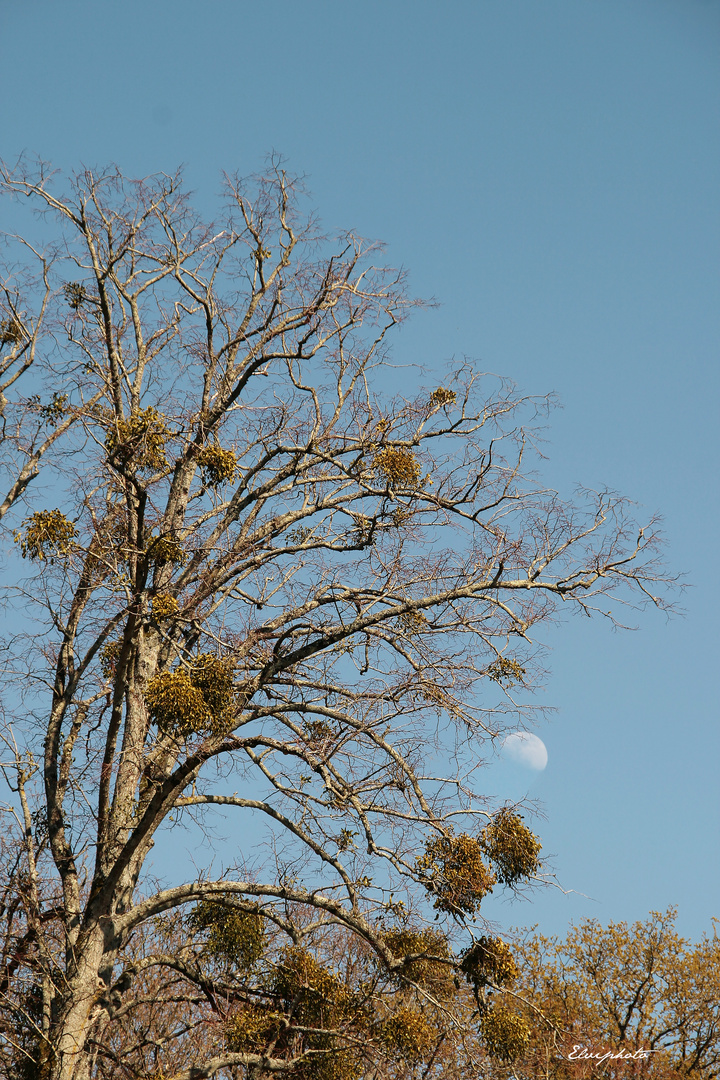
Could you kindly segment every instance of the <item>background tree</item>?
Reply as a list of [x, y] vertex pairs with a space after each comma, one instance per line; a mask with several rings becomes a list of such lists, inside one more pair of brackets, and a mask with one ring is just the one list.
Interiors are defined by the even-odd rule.
[[[472, 779], [484, 749], [526, 705], [533, 664], [533, 628], [562, 604], [588, 614], [634, 600], [655, 603], [654, 527], [638, 528], [619, 497], [589, 493], [572, 506], [522, 476], [540, 404], [465, 366], [391, 400], [383, 391], [384, 339], [410, 308], [401, 274], [378, 265], [379, 250], [352, 235], [324, 241], [280, 167], [253, 182], [227, 181], [223, 220], [204, 224], [191, 209], [177, 175], [129, 181], [114, 169], [76, 176], [64, 194], [49, 173], [21, 168], [3, 173], [5, 193], [28, 196], [62, 231], [46, 295], [67, 334], [56, 364], [55, 389], [76, 418], [50, 500], [16, 525], [16, 550], [34, 573], [20, 593], [33, 612], [32, 631], [9, 642], [18, 681], [7, 765], [23, 847], [23, 918], [33, 940], [20, 954], [35, 974], [35, 1073], [56, 1080], [86, 1080], [116, 1038], [141, 978], [182, 976], [218, 1013], [215, 1041], [187, 1038], [185, 1065], [162, 1060], [166, 1041], [159, 1038], [153, 1068], [180, 1078], [241, 1069], [253, 1073], [363, 1071], [382, 1042], [383, 994], [366, 1000], [379, 963], [386, 979], [401, 981], [408, 1010], [442, 1009], [448, 1027], [464, 1023], [449, 1000], [423, 985], [415, 965], [432, 962], [461, 976], [469, 948], [487, 1039], [499, 1038], [483, 994], [503, 973], [502, 951], [472, 929], [483, 897], [499, 884], [510, 888], [539, 875], [539, 844], [516, 812], [484, 802]], [[204, 820], [212, 812], [237, 814], [238, 859], [213, 876], [205, 869], [162, 887], [143, 874], [148, 853], [176, 818]], [[160, 918], [222, 943], [226, 914], [273, 946], [263, 963], [235, 966], [234, 982], [190, 963], [178, 944], [137, 964], [137, 949]], [[397, 1032], [430, 1069], [430, 1044]], [[340, 951], [358, 964], [358, 978], [340, 975]]]
[[[497, 1075], [517, 1074], [578, 1080], [593, 1076], [677, 1078], [689, 1076], [712, 1080], [720, 1074], [720, 940], [715, 933], [694, 945], [677, 934], [674, 908], [663, 914], [654, 912], [643, 922], [602, 925], [595, 920], [586, 920], [569, 932], [565, 941], [530, 933], [513, 944], [519, 971], [514, 1002], [505, 1005], [528, 1032], [527, 1053], [518, 1054], [512, 1066], [494, 1065]], [[599, 1061], [584, 1054], [625, 1053], [626, 1059]], [[641, 1049], [652, 1051], [647, 1057], [633, 1057]]]

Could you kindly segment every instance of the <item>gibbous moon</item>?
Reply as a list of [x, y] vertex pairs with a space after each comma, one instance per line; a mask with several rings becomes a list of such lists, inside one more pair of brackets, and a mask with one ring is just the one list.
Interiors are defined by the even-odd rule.
[[534, 734], [526, 732], [517, 732], [509, 735], [503, 740], [502, 749], [504, 755], [519, 764], [537, 771], [543, 770], [547, 766], [548, 756], [546, 747], [542, 740]]

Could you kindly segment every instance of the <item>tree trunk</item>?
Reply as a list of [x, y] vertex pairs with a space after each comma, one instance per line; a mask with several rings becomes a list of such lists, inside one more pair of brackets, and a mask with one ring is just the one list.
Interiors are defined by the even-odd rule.
[[62, 995], [62, 1001], [57, 1018], [51, 1027], [50, 1038], [52, 1057], [47, 1074], [47, 1080], [89, 1080], [90, 1053], [87, 1044], [90, 1033], [98, 1017], [98, 1003], [105, 991], [105, 985], [98, 975], [103, 963], [103, 935], [96, 929], [80, 948], [74, 975]]

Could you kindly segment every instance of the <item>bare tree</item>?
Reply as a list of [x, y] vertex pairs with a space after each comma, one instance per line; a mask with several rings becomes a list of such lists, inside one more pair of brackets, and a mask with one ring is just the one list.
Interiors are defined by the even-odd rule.
[[[379, 248], [350, 235], [328, 241], [301, 214], [302, 199], [280, 166], [263, 179], [226, 181], [224, 218], [207, 225], [192, 211], [177, 175], [130, 181], [114, 169], [77, 175], [65, 194], [44, 170], [3, 172], [5, 193], [27, 196], [62, 227], [48, 289], [67, 306], [58, 369], [74, 420], [52, 500], [16, 528], [17, 551], [36, 571], [23, 590], [36, 615], [32, 636], [13, 638], [17, 740], [6, 763], [23, 840], [28, 917], [35, 920], [33, 959], [40, 981], [38, 1069], [51, 1080], [84, 1080], [97, 1070], [143, 971], [152, 966], [178, 974], [218, 1010], [215, 1042], [186, 1040], [188, 1060], [176, 1080], [242, 1069], [254, 1074], [315, 1067], [361, 1041], [342, 1011], [311, 1023], [298, 1004], [312, 980], [300, 954], [321, 965], [332, 940], [354, 941], [409, 985], [413, 950], [398, 957], [388, 941], [388, 919], [419, 933], [434, 911], [456, 949], [434, 959], [458, 971], [483, 894], [539, 875], [538, 844], [517, 814], [484, 802], [472, 776], [493, 740], [527, 706], [534, 656], [533, 628], [565, 604], [587, 614], [635, 601], [655, 603], [654, 527], [638, 528], [615, 495], [588, 493], [574, 506], [522, 476], [535, 418], [546, 403], [521, 398], [503, 382], [463, 367], [424, 387], [412, 367], [402, 396], [382, 395], [387, 334], [410, 309], [402, 275], [379, 264]], [[136, 964], [133, 944], [160, 919], [206, 917], [206, 935], [229, 904], [232, 918], [251, 917], [274, 929], [274, 971], [287, 971], [284, 991], [274, 975], [254, 986], [239, 968], [230, 993], [176, 949]], [[238, 862], [213, 876], [203, 868], [186, 881], [157, 888], [142, 872], [149, 852], [172, 817], [208, 821], [211, 814], [236, 815]], [[262, 1038], [234, 1039], [227, 1009], [248, 1008], [254, 996], [278, 1021]], [[42, 863], [55, 916], [46, 935], [38, 881]], [[452, 1017], [451, 1000], [434, 1003]]]

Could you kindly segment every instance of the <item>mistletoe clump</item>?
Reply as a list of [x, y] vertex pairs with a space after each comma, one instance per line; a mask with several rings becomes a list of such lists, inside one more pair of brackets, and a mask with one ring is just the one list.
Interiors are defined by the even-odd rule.
[[403, 613], [398, 617], [398, 622], [400, 630], [409, 636], [411, 636], [419, 633], [428, 626], [428, 621], [426, 616], [420, 611], [411, 610]]
[[78, 311], [87, 298], [87, 292], [84, 285], [80, 282], [67, 282], [63, 287], [64, 294], [69, 307], [74, 311]]
[[164, 416], [152, 407], [134, 411], [129, 418], [118, 418], [106, 437], [106, 446], [109, 455], [126, 464], [133, 462], [137, 467], [159, 469], [167, 466], [164, 452], [166, 443], [170, 435]]
[[420, 479], [421, 469], [416, 457], [412, 450], [400, 447], [385, 447], [376, 453], [373, 459], [373, 469], [390, 485], [397, 488], [409, 488], [416, 487]]
[[521, 666], [517, 660], [503, 657], [499, 657], [496, 661], [493, 662], [487, 670], [487, 674], [490, 679], [502, 686], [510, 686], [516, 683], [522, 683], [527, 670]]
[[15, 534], [15, 542], [19, 543], [22, 557], [40, 561], [47, 559], [52, 563], [55, 557], [68, 554], [74, 546], [73, 541], [77, 534], [76, 528], [59, 509], [36, 512], [23, 522], [24, 530]]
[[215, 487], [225, 482], [232, 482], [237, 468], [237, 456], [232, 450], [227, 450], [218, 445], [210, 445], [202, 448], [198, 455], [198, 461], [202, 468], [204, 485]]
[[245, 910], [236, 905], [215, 901], [204, 901], [197, 905], [189, 919], [190, 925], [195, 929], [209, 932], [207, 942], [207, 952], [215, 959], [231, 967], [244, 971], [250, 971], [262, 957], [266, 942], [264, 922], [258, 910]]
[[180, 670], [172, 672], [164, 672], [150, 679], [145, 695], [146, 702], [152, 718], [160, 730], [186, 736], [194, 733], [210, 730], [212, 723], [212, 716], [201, 691], [195, 687], [186, 671]]
[[301, 1080], [361, 1080], [363, 1074], [362, 1063], [359, 1052], [354, 1049], [342, 1048], [337, 1045], [338, 1040], [330, 1036], [315, 1036], [307, 1037], [307, 1044], [328, 1044], [326, 1045], [309, 1045], [310, 1055], [307, 1059], [293, 1067], [293, 1076]]
[[451, 996], [454, 985], [451, 964], [442, 962], [450, 960], [451, 952], [445, 935], [440, 931], [430, 928], [415, 929], [408, 926], [388, 931], [383, 937], [383, 941], [393, 957], [404, 961], [401, 976], [408, 979], [437, 996]]
[[159, 593], [152, 597], [151, 607], [153, 616], [158, 620], [170, 618], [177, 614], [179, 608], [178, 599], [170, 594], [163, 593]]
[[294, 1067], [293, 1072], [304, 1080], [351, 1080], [358, 1076], [360, 1063], [358, 1051], [347, 1048], [333, 1032], [363, 1020], [363, 1004], [337, 974], [324, 967], [306, 950], [298, 946], [291, 946], [283, 951], [270, 988], [281, 999], [286, 1009], [291, 1009], [295, 1023], [306, 1029], [303, 1040], [304, 1049], [311, 1052], [308, 1058]]
[[23, 330], [18, 318], [11, 317], [0, 320], [0, 347], [7, 345], [13, 346], [21, 341], [23, 337]]
[[431, 1024], [422, 1012], [407, 1007], [400, 1009], [380, 1025], [378, 1034], [386, 1049], [394, 1056], [412, 1064], [417, 1064], [429, 1055], [437, 1039], [437, 1027]]
[[439, 387], [431, 394], [430, 401], [431, 407], [442, 406], [446, 406], [455, 403], [457, 396], [456, 392], [450, 389], [443, 387]]
[[351, 1016], [354, 996], [337, 974], [326, 968], [315, 959], [310, 952], [298, 946], [291, 946], [284, 950], [274, 976], [272, 990], [288, 1005], [295, 1004], [297, 1022], [311, 1026], [334, 1027]]
[[542, 846], [539, 840], [525, 825], [521, 816], [506, 808], [502, 810], [483, 831], [481, 839], [482, 849], [495, 867], [498, 880], [504, 885], [513, 886], [522, 879], [528, 879], [535, 875], [539, 868], [539, 853]]
[[54, 429], [68, 411], [68, 394], [55, 393], [49, 402], [43, 403], [39, 395], [33, 395], [28, 402], [28, 408], [40, 415], [49, 426]]
[[319, 752], [331, 746], [338, 740], [338, 733], [334, 730], [332, 726], [322, 719], [306, 721], [303, 726], [303, 737], [308, 746], [314, 751]]
[[262, 1053], [270, 1041], [276, 1042], [280, 1033], [281, 1017], [276, 1013], [259, 1005], [250, 1004], [235, 1014], [224, 1024], [224, 1033], [228, 1049], [232, 1052]]
[[122, 641], [116, 640], [105, 644], [100, 651], [100, 664], [101, 670], [105, 678], [109, 678], [115, 675], [120, 658], [122, 647]]
[[483, 847], [478, 840], [465, 833], [458, 836], [449, 835], [438, 837], [429, 842], [423, 855], [416, 860], [420, 880], [435, 898], [434, 908], [451, 913], [475, 914], [484, 896], [490, 892], [497, 879], [483, 860]]
[[235, 693], [234, 672], [235, 662], [232, 657], [222, 658], [209, 653], [203, 653], [198, 655], [190, 667], [190, 678], [193, 684], [200, 692], [213, 717], [213, 732], [218, 733], [225, 730], [235, 701]]
[[55, 428], [63, 417], [67, 412], [68, 395], [59, 393], [55, 393], [49, 403], [43, 404], [38, 403], [38, 411], [49, 426]]
[[464, 955], [460, 966], [468, 981], [477, 987], [486, 985], [501, 986], [511, 986], [519, 975], [519, 970], [509, 947], [501, 939], [482, 936]]
[[389, 516], [393, 526], [398, 529], [402, 528], [412, 520], [413, 515], [411, 511], [401, 507], [397, 507], [391, 511]]
[[195, 733], [218, 735], [223, 734], [228, 730], [235, 698], [235, 688], [233, 679], [234, 661], [230, 658], [222, 658], [208, 654], [201, 654], [192, 662], [183, 668], [158, 674], [149, 681], [145, 696], [150, 715], [160, 730], [185, 737]]
[[495, 1006], [485, 1011], [480, 1020], [480, 1033], [484, 1044], [490, 1056], [510, 1064], [526, 1054], [529, 1042], [529, 1030], [524, 1021], [504, 1007]]
[[178, 541], [171, 537], [151, 537], [147, 549], [148, 558], [158, 565], [172, 564], [177, 565], [183, 565], [187, 560], [187, 555]]

